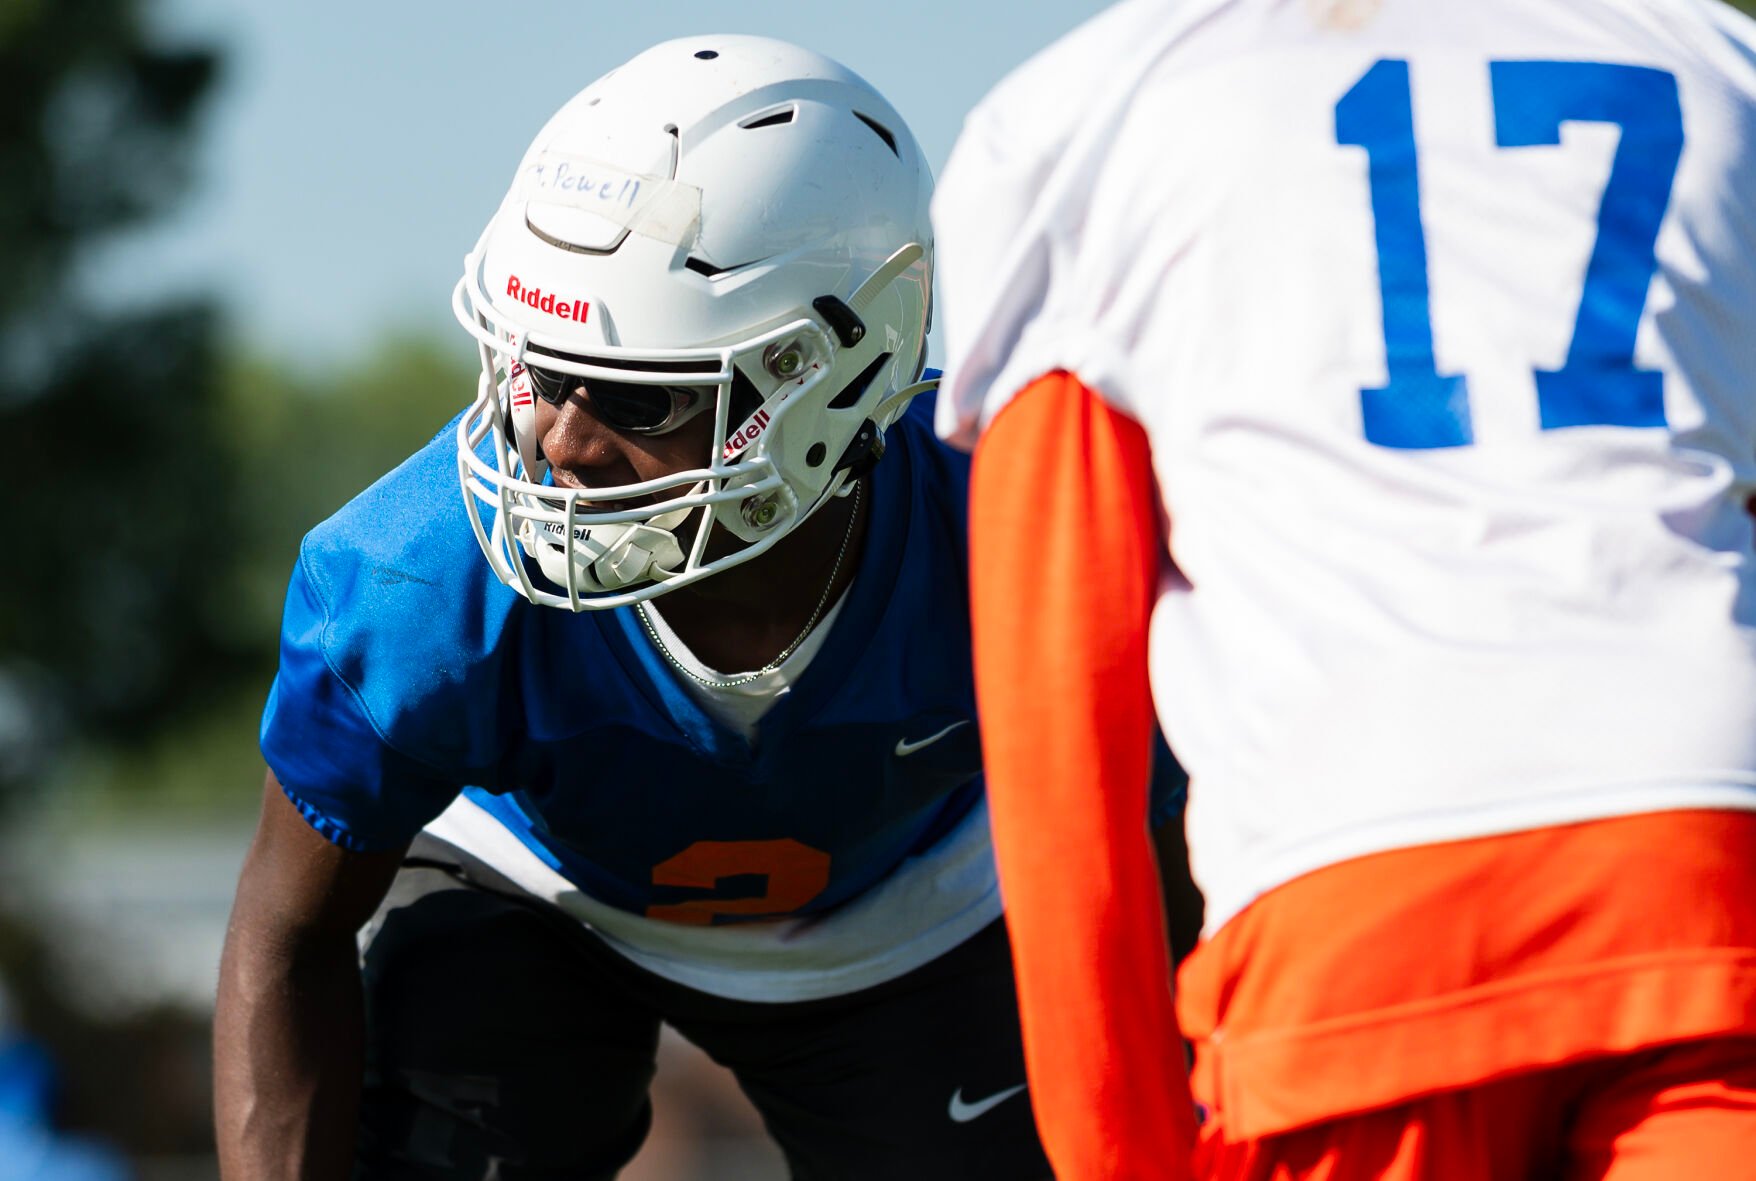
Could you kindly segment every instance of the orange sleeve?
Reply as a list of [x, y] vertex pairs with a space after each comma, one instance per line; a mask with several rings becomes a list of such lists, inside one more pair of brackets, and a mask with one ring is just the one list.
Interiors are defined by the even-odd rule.
[[1153, 475], [1145, 432], [1064, 372], [1034, 381], [996, 417], [976, 450], [971, 487], [971, 555], [975, 669], [993, 828], [1014, 951], [1032, 1097], [1045, 1145], [1059, 1180], [1188, 1178], [1194, 1114], [1172, 999], [1171, 970], [1156, 864], [1146, 825], [1152, 719], [1146, 636], [1162, 552]]

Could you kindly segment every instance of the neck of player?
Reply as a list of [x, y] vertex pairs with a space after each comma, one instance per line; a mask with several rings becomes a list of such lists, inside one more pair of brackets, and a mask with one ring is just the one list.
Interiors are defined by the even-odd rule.
[[[717, 671], [734, 673], [762, 668], [794, 643], [821, 603], [827, 611], [844, 592], [860, 563], [869, 515], [870, 487], [858, 494], [834, 498], [768, 552], [748, 562], [659, 597], [650, 603], [698, 660]], [[847, 549], [837, 570], [837, 556]]]

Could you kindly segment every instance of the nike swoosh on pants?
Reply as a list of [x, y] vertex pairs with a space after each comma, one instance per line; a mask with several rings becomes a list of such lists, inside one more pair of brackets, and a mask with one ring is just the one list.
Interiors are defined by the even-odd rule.
[[1026, 1084], [1020, 1084], [973, 1102], [964, 1102], [960, 1088], [953, 1094], [949, 1106], [949, 1115], [952, 1121], [960, 1123], [968, 1122], [980, 1117], [1008, 1099], [1026, 1090]]

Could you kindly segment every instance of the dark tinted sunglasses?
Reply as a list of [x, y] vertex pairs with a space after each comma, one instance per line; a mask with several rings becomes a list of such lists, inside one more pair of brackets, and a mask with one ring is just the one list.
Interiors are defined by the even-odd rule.
[[576, 375], [542, 367], [536, 349], [526, 351], [525, 364], [535, 396], [559, 408], [571, 393], [583, 388], [597, 416], [609, 427], [622, 432], [651, 435], [662, 434], [679, 427], [711, 404], [714, 387], [631, 383]]

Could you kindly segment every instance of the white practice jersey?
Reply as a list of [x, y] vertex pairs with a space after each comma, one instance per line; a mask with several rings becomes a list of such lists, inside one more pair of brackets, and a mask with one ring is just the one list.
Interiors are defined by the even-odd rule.
[[1266, 890], [1325, 864], [1392, 848], [1667, 808], [1756, 808], [1756, 568], [1746, 501], [1756, 483], [1756, 25], [1716, 0], [1133, 0], [1110, 10], [1019, 69], [971, 115], [935, 202], [950, 368], [939, 406], [941, 431], [967, 444], [1006, 401], [1041, 374], [1066, 369], [1146, 428], [1167, 514], [1172, 560], [1152, 623], [1153, 688], [1167, 736], [1192, 773], [1191, 842], [1213, 929]]

